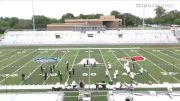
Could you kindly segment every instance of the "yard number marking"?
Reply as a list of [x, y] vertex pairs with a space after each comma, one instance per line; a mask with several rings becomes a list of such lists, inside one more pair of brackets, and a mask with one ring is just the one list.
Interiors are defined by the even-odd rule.
[[[88, 73], [82, 73], [82, 76], [88, 76]], [[96, 76], [96, 73], [92, 73], [89, 75], [93, 76]]]

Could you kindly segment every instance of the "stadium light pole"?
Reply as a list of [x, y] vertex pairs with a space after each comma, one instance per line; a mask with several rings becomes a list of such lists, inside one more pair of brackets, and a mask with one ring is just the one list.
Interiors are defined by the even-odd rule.
[[145, 11], [144, 4], [143, 5], [143, 31], [144, 29], [144, 23], [145, 23], [144, 19], [144, 15]]
[[33, 17], [32, 15], [33, 27], [33, 31], [35, 31], [35, 24], [34, 11], [34, 4], [33, 0], [32, 1], [32, 13]]
[[126, 27], [126, 23], [125, 22], [126, 16], [124, 14], [124, 27]]

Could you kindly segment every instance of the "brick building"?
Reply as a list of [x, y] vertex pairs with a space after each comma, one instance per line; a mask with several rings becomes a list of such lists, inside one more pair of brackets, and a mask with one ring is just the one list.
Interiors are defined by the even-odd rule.
[[115, 16], [102, 16], [98, 19], [65, 19], [65, 23], [58, 23], [48, 24], [47, 26], [47, 30], [51, 31], [58, 30], [74, 30], [78, 28], [87, 27], [95, 28], [100, 27], [104, 27], [106, 29], [111, 30], [115, 30], [122, 26], [122, 19], [116, 19]]

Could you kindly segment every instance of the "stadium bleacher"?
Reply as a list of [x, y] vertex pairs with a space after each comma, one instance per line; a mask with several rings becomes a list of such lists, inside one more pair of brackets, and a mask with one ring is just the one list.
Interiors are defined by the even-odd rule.
[[26, 45], [30, 44], [34, 45], [55, 44], [130, 44], [149, 43], [177, 43], [179, 42], [172, 31], [170, 30], [119, 30], [121, 31], [113, 30], [108, 30], [104, 31], [99, 31], [101, 32], [93, 31], [88, 31], [84, 33], [82, 33], [78, 31], [10, 31], [6, 32], [4, 38], [1, 42], [1, 45]]

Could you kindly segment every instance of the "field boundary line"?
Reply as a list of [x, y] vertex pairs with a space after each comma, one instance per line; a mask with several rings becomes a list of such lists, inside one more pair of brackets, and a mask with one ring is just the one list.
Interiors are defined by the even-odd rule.
[[[64, 57], [68, 52], [67, 52], [65, 53], [64, 53], [60, 61], [58, 61], [58, 62], [55, 66], [55, 70], [56, 68], [63, 59]], [[48, 79], [49, 79], [50, 75], [48, 75], [47, 79], [44, 81], [42, 85], [44, 85]]]
[[[38, 50], [85, 50], [89, 49], [89, 47], [85, 48], [38, 48]], [[111, 49], [142, 49], [140, 47], [128, 48], [124, 48], [126, 47], [122, 48], [90, 48], [92, 49], [98, 49], [96, 50], [102, 49], [100, 50], [104, 49], [102, 50]]]
[[33, 51], [23, 56], [16, 60], [5, 66], [3, 67], [5, 68], [0, 69], [0, 71], [4, 70], [5, 69], [16, 62], [17, 62], [22, 59], [36, 51], [37, 50]]
[[[79, 48], [76, 54], [71, 68], [70, 71], [74, 68], [74, 64], [79, 52]], [[69, 74], [68, 76], [65, 83], [68, 83], [69, 78]]]
[[109, 75], [110, 81], [114, 81], [112, 79], [109, 71], [107, 67], [107, 65], [104, 58], [102, 53], [100, 49], [99, 49], [101, 56], [105, 65], [106, 69], [107, 71], [108, 70], [108, 75]]
[[[161, 70], [165, 72], [167, 72], [167, 71], [163, 69], [155, 63], [150, 60], [146, 57], [146, 59], [157, 67]], [[180, 82], [180, 80], [175, 77], [171, 75], [168, 75], [172, 77], [179, 82]], [[148, 52], [144, 50], [145, 52], [150, 53]], [[142, 56], [143, 56], [143, 55], [142, 54]]]
[[[24, 81], [20, 82], [20, 84], [18, 85], [20, 85], [25, 81], [38, 69], [43, 63], [41, 63], [41, 64], [36, 67], [38, 68], [36, 68], [26, 77]], [[57, 50], [55, 51], [49, 56], [47, 57], [49, 57], [55, 54]]]

